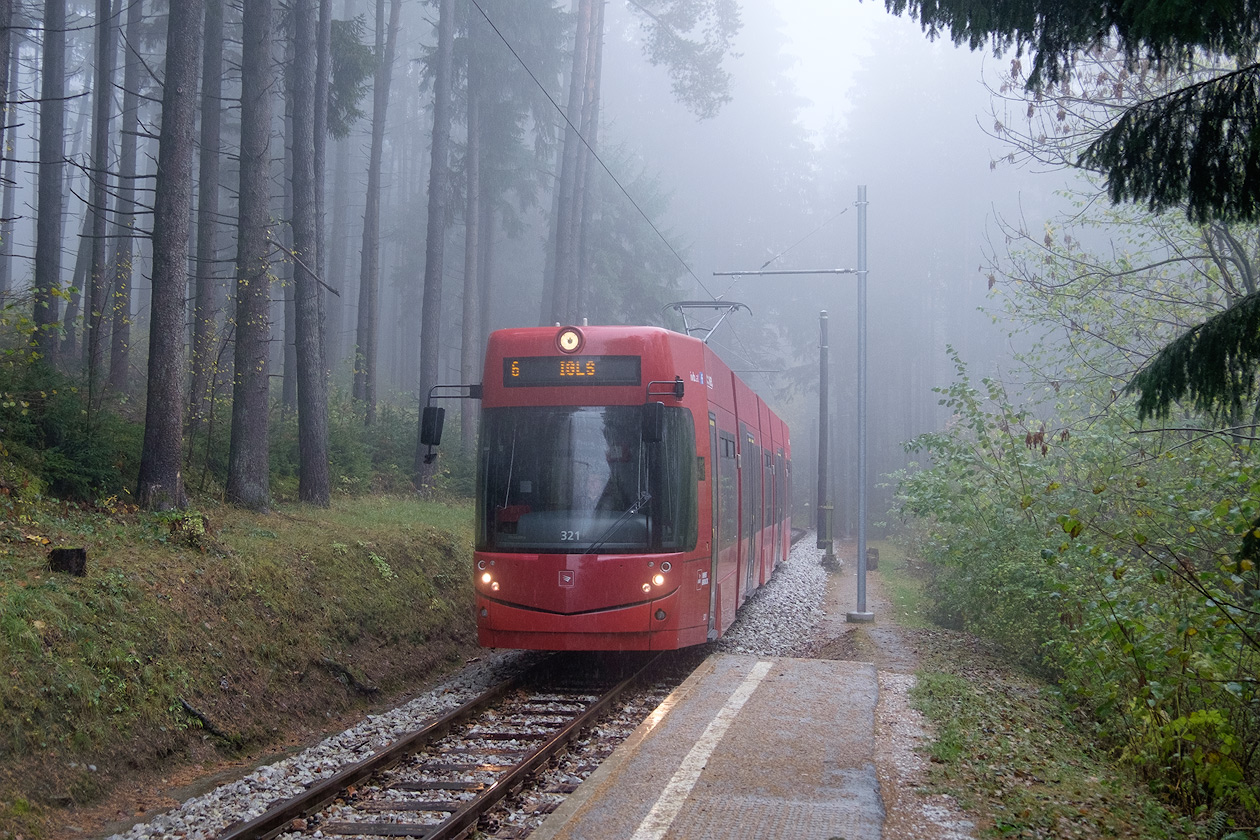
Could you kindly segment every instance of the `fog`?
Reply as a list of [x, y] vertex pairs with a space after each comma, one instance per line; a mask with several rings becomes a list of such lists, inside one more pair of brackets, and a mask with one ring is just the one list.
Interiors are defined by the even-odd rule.
[[[813, 497], [817, 425], [819, 312], [830, 313], [833, 474], [842, 532], [853, 526], [857, 294], [852, 275], [729, 277], [719, 272], [856, 268], [858, 185], [868, 195], [870, 480], [876, 521], [888, 510], [884, 475], [906, 464], [901, 443], [946, 421], [934, 392], [954, 375], [949, 346], [979, 373], [1000, 372], [1011, 352], [1004, 328], [980, 310], [989, 298], [983, 267], [1003, 219], [1021, 218], [1036, 230], [1060, 204], [1053, 194], [1070, 181], [1065, 171], [1034, 171], [1005, 162], [1012, 149], [992, 136], [990, 87], [1008, 60], [928, 40], [915, 22], [889, 15], [880, 3], [827, 0], [765, 0], [741, 4], [742, 28], [721, 65], [730, 77], [729, 98], [711, 118], [701, 119], [676, 99], [667, 70], [648, 61], [643, 47], [648, 18], [622, 3], [607, 3], [598, 103], [598, 162], [588, 174], [594, 211], [584, 234], [591, 257], [579, 321], [684, 325], [664, 307], [671, 301], [720, 299], [747, 304], [710, 335], [710, 344], [790, 422], [794, 435], [798, 503]], [[470, 4], [460, 6], [459, 38], [480, 31], [483, 65], [494, 68], [507, 100], [497, 103], [494, 154], [485, 165], [493, 182], [480, 290], [485, 324], [463, 323], [467, 72], [455, 73], [451, 178], [440, 316], [439, 380], [462, 381], [461, 345], [482, 343], [486, 329], [551, 322], [544, 298], [554, 271], [553, 225], [573, 20], [560, 15], [569, 3], [484, 1], [497, 30], [492, 34]], [[382, 153], [378, 361], [381, 399], [413, 410], [417, 402], [433, 109], [432, 60], [437, 10], [431, 3], [404, 1]], [[329, 142], [325, 180], [326, 338], [334, 397], [349, 391], [357, 338], [372, 98], [369, 74], [348, 138]], [[39, 44], [23, 40], [16, 44], [14, 129], [9, 136], [15, 218], [7, 230], [7, 269], [0, 291], [30, 289], [36, 234]], [[86, 8], [73, 12], [68, 77], [66, 157], [84, 164], [68, 169], [62, 285], [82, 288], [92, 76], [93, 18]], [[214, 266], [189, 265], [194, 282], [220, 283], [226, 301], [236, 252], [240, 10], [228, 10], [219, 240]], [[293, 337], [284, 307], [294, 266], [278, 247], [274, 259], [272, 368], [291, 394]], [[288, 216], [283, 73], [275, 83], [272, 195], [275, 242], [284, 243]], [[147, 78], [140, 93], [141, 202], [150, 202], [161, 113], [156, 84]], [[150, 259], [140, 252], [130, 307], [136, 326], [133, 380], [141, 380]], [[148, 14], [137, 45], [149, 67], [160, 68], [165, 57], [161, 15]], [[361, 42], [370, 47], [377, 4], [340, 0], [334, 17], [362, 21]], [[532, 44], [549, 25], [554, 43]]]
[[829, 311], [833, 406], [831, 412], [838, 533], [852, 530], [855, 510], [857, 287], [853, 275], [730, 278], [713, 272], [857, 267], [857, 185], [866, 185], [868, 201], [868, 422], [872, 520], [883, 520], [889, 503], [883, 475], [905, 464], [901, 443], [946, 421], [933, 390], [954, 376], [948, 346], [983, 375], [1000, 372], [1010, 351], [1005, 328], [981, 312], [989, 288], [982, 267], [1000, 218], [1041, 219], [1059, 206], [1053, 194], [1071, 179], [1063, 172], [1032, 172], [1000, 161], [1012, 150], [984, 130], [992, 125], [990, 85], [1007, 60], [928, 40], [915, 22], [887, 14], [879, 3], [781, 2], [745, 4], [737, 57], [726, 62], [733, 76], [732, 99], [712, 120], [699, 121], [671, 99], [665, 73], [643, 65], [626, 15], [611, 15], [604, 91], [608, 135], [625, 141], [671, 192], [666, 225], [687, 247], [686, 298], [740, 300], [753, 311], [729, 316], [710, 341], [737, 371], [775, 371], [743, 374], [788, 419], [794, 431], [797, 504], [813, 497], [816, 443], [819, 311]]

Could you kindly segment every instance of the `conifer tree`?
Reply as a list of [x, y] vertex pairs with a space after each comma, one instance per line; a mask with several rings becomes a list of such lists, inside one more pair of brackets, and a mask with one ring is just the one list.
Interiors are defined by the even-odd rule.
[[[1185, 84], [1130, 104], [1090, 142], [1075, 163], [1103, 173], [1111, 200], [1144, 202], [1152, 212], [1181, 208], [1193, 222], [1260, 222], [1260, 29], [1260, 0], [1225, 0], [1213, 3], [1169, 3], [1151, 0], [885, 0], [888, 11], [918, 17], [930, 39], [948, 31], [955, 43], [1031, 52], [1033, 60], [1027, 86], [1037, 93], [1063, 81], [1084, 55], [1113, 46], [1122, 52], [1130, 67], [1147, 66], [1171, 72], [1187, 69], [1203, 52], [1226, 59], [1220, 71], [1185, 75]], [[1143, 416], [1166, 416], [1173, 403], [1189, 396], [1199, 409], [1228, 416], [1255, 394], [1255, 374], [1260, 361], [1260, 302], [1253, 294], [1169, 344], [1128, 386], [1141, 394], [1138, 406]]]

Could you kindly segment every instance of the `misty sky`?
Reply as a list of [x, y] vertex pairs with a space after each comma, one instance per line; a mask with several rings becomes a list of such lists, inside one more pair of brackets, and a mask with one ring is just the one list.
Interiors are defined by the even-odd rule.
[[792, 73], [799, 93], [811, 102], [802, 112], [802, 121], [813, 132], [821, 131], [829, 122], [843, 118], [848, 109], [849, 95], [859, 64], [859, 58], [870, 54], [872, 36], [877, 27], [887, 25], [891, 19], [899, 25], [917, 29], [917, 23], [892, 17], [878, 0], [860, 3], [855, 0], [774, 0], [773, 5], [784, 22], [783, 31], [789, 42], [787, 50], [798, 62]]

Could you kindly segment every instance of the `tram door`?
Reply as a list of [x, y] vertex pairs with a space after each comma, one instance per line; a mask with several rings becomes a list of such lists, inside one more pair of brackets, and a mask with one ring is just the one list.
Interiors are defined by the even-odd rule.
[[768, 567], [765, 571], [768, 579], [778, 564], [778, 554], [780, 543], [780, 524], [778, 516], [779, 499], [776, 490], [776, 473], [773, 452], [769, 449], [764, 449], [763, 496], [762, 501], [764, 514], [762, 524], [768, 531], [770, 544], [768, 553], [763, 547], [763, 555], [768, 555]]
[[716, 616], [717, 608], [717, 591], [719, 548], [719, 484], [718, 480], [719, 454], [716, 415], [710, 412], [709, 417], [710, 440], [708, 481], [712, 512], [711, 529], [711, 556], [709, 576], [710, 599], [709, 603], [707, 639], [711, 641], [717, 638]]
[[742, 599], [746, 600], [760, 583], [756, 572], [758, 565], [757, 539], [760, 528], [761, 483], [760, 470], [761, 466], [760, 451], [747, 427], [743, 425], [743, 448], [739, 462], [743, 510], [743, 538], [745, 542], [745, 578]]
[[790, 465], [786, 462], [783, 449], [778, 449], [776, 456], [776, 498], [775, 517], [777, 525], [775, 549], [776, 557], [785, 562], [789, 553], [790, 537], [790, 520], [791, 510], [790, 485]]

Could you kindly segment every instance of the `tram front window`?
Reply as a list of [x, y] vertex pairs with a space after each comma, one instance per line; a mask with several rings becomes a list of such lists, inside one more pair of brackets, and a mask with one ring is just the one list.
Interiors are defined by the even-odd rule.
[[667, 409], [664, 440], [650, 444], [641, 440], [642, 410], [637, 406], [598, 407], [523, 407], [488, 409], [483, 412], [478, 475], [477, 548], [490, 551], [554, 553], [618, 553], [683, 550], [695, 545], [696, 520], [695, 448], [691, 412], [681, 408]]

